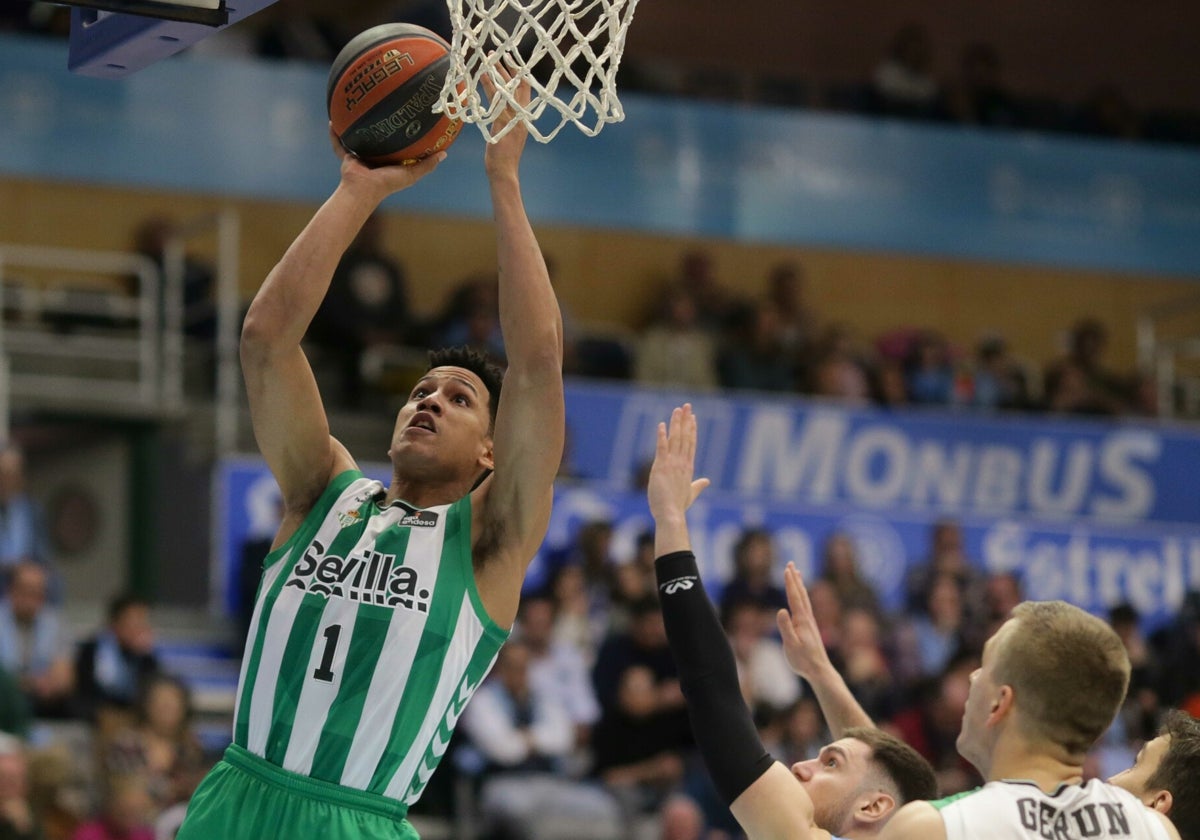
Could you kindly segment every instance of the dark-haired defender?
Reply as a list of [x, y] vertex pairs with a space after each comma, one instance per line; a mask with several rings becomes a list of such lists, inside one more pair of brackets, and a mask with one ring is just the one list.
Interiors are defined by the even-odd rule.
[[[767, 755], [740, 692], [733, 652], [703, 586], [690, 545], [685, 512], [708, 481], [692, 479], [697, 424], [688, 404], [673, 411], [669, 428], [661, 423], [648, 486], [649, 505], [655, 521], [656, 574], [664, 619], [696, 741], [718, 791], [750, 838], [817, 837], [872, 838], [878, 836], [894, 813], [907, 803], [936, 796], [936, 782], [932, 768], [915, 750], [897, 738], [874, 727], [858, 707], [817, 691], [823, 707], [830, 703], [839, 714], [830, 721], [838, 740], [824, 747], [816, 759], [797, 763], [790, 770]], [[852, 712], [840, 714], [848, 704]]]
[[1133, 793], [1147, 806], [1169, 816], [1183, 840], [1200, 840], [1200, 721], [1180, 710], [1172, 710], [1167, 715], [1159, 733], [1140, 750], [1133, 766], [1109, 779], [1109, 783]]
[[343, 445], [331, 436], [322, 401], [299, 342], [324, 296], [339, 258], [379, 202], [431, 172], [439, 160], [370, 169], [343, 152], [340, 184], [272, 272], [250, 306], [243, 329], [241, 353], [253, 424], [260, 449], [281, 489], [285, 515], [264, 566], [242, 667], [232, 745], [194, 797], [179, 840], [245, 840], [273, 837], [319, 837], [323, 840], [417, 837], [406, 817], [441, 758], [463, 708], [493, 663], [516, 614], [524, 572], [548, 526], [553, 484], [563, 448], [562, 330], [559, 311], [538, 246], [523, 207], [517, 171], [527, 132], [520, 125], [486, 149], [485, 160], [497, 230], [500, 317], [509, 362], [502, 399], [499, 373], [474, 354], [454, 351], [433, 354], [430, 367], [399, 411], [389, 449], [393, 472], [388, 486], [364, 477]]

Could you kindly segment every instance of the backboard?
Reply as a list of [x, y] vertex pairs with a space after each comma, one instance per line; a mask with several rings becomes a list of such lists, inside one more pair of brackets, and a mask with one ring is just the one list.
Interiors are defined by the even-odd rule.
[[228, 26], [272, 4], [276, 0], [64, 0], [72, 7], [68, 67], [72, 73], [110, 79], [122, 78], [184, 49]]

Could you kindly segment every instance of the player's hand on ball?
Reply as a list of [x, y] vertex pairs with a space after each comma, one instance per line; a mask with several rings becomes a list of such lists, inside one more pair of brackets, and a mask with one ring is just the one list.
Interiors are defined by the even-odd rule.
[[446, 152], [439, 152], [425, 159], [409, 165], [395, 164], [372, 166], [368, 165], [344, 147], [331, 125], [329, 131], [331, 144], [341, 163], [341, 179], [346, 184], [362, 184], [377, 192], [379, 201], [391, 194], [408, 188], [433, 171], [446, 156]]

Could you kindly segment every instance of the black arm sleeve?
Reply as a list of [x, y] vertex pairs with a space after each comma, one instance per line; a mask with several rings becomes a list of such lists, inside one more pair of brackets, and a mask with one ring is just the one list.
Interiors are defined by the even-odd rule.
[[775, 763], [762, 744], [741, 694], [733, 651], [700, 579], [693, 552], [685, 551], [664, 555], [656, 560], [656, 572], [661, 606], [671, 650], [677, 665], [695, 739], [709, 773], [725, 803], [730, 804]]

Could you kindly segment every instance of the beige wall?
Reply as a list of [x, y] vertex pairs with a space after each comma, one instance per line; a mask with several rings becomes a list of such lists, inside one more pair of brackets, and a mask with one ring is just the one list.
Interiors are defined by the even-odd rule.
[[[1057, 354], [1064, 329], [1083, 315], [1096, 315], [1113, 330], [1112, 363], [1125, 368], [1134, 362], [1134, 318], [1148, 306], [1200, 292], [1200, 287], [1186, 281], [1040, 267], [986, 264], [915, 256], [856, 253], [708, 241], [722, 280], [749, 295], [760, 292], [768, 268], [778, 260], [796, 259], [806, 267], [811, 304], [823, 318], [849, 323], [866, 339], [899, 325], [936, 326], [959, 344], [970, 345], [984, 332], [997, 331], [1008, 337], [1019, 353], [1039, 363]], [[239, 200], [71, 185], [0, 180], [0, 242], [126, 249], [138, 220], [160, 212], [181, 220], [231, 204], [239, 210], [242, 226], [242, 292], [248, 298], [316, 208], [304, 204]], [[699, 240], [612, 231], [596, 231], [539, 225], [544, 250], [555, 257], [560, 298], [579, 320], [635, 324], [645, 311], [659, 282], [673, 271], [681, 254]], [[494, 268], [493, 234], [489, 222], [388, 213], [386, 220], [387, 242], [408, 268], [415, 307], [428, 314], [437, 308], [455, 282], [470, 273]], [[1200, 334], [1200, 317], [1190, 315], [1175, 326]]]

